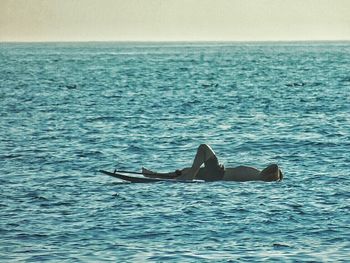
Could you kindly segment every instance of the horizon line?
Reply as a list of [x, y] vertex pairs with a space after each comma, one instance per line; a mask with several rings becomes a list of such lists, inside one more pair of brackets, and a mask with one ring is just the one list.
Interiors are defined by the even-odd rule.
[[175, 43], [292, 43], [292, 42], [296, 43], [315, 42], [313, 43], [322, 42], [350, 42], [350, 39], [311, 39], [299, 40], [295, 39], [285, 40], [274, 40], [269, 40], [27, 40], [0, 40], [0, 44], [9, 43], [51, 43], [170, 43], [168, 44]]

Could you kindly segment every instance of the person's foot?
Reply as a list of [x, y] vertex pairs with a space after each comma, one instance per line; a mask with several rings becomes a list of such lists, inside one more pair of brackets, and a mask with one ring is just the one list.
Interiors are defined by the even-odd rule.
[[261, 180], [264, 181], [277, 181], [282, 180], [283, 176], [283, 175], [277, 164], [272, 164], [270, 165], [261, 171], [259, 175]]

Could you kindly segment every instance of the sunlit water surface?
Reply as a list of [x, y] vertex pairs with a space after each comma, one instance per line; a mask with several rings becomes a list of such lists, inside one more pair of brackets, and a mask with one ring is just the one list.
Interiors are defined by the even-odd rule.
[[[157, 44], [130, 43], [0, 44], [0, 262], [28, 261], [81, 262], [93, 261], [130, 262], [157, 261], [183, 262], [272, 261], [347, 261], [350, 253], [350, 43], [191, 43]], [[200, 143], [210, 144], [226, 167], [248, 165], [262, 168], [271, 163], [278, 163], [286, 175], [282, 183], [245, 182], [190, 184], [172, 183], [136, 184], [125, 183], [98, 173], [98, 169], [140, 171], [141, 166], [164, 172], [190, 165]]]

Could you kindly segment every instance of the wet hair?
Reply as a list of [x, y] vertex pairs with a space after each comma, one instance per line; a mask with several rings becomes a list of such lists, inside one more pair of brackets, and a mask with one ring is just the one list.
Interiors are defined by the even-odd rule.
[[282, 171], [279, 169], [279, 177], [278, 181], [282, 181], [284, 176], [283, 175]]

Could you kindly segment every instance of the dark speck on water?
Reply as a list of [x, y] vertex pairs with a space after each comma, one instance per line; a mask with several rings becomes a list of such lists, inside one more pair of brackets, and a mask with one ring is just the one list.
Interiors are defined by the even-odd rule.
[[[256, 261], [295, 262], [344, 262], [350, 259], [350, 209], [349, 205], [350, 173], [350, 42], [281, 43], [175, 43], [171, 44], [139, 43], [39, 43], [35, 44], [1, 43], [0, 48], [0, 262], [165, 262], [252, 262]], [[98, 173], [99, 169], [140, 171], [142, 166], [163, 172], [175, 170], [191, 164], [197, 147], [202, 143], [209, 143], [226, 167], [246, 165], [262, 168], [271, 163], [278, 163], [284, 172], [284, 181], [280, 183], [249, 182], [241, 183], [170, 184], [163, 182], [152, 184], [129, 184]]]

